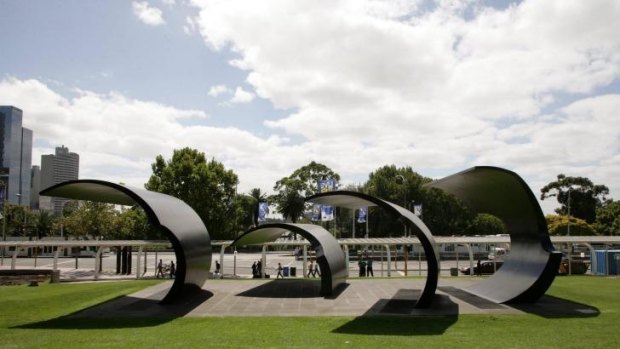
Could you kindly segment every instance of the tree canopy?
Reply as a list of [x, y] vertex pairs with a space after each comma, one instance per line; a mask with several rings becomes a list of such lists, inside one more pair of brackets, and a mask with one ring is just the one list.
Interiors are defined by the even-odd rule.
[[608, 200], [599, 207], [596, 212], [596, 220], [594, 224], [594, 227], [599, 234], [604, 235], [616, 235], [620, 234], [620, 201]]
[[570, 215], [584, 220], [588, 223], [593, 223], [596, 218], [596, 208], [601, 206], [605, 199], [605, 195], [609, 195], [609, 189], [604, 185], [596, 185], [589, 179], [585, 177], [576, 177], [566, 176], [563, 174], [559, 174], [556, 181], [551, 182], [541, 189], [541, 200], [552, 197], [556, 197], [561, 207], [555, 210], [559, 215], [568, 215], [569, 199], [570, 197]]
[[282, 178], [276, 182], [274, 189], [277, 193], [271, 196], [268, 200], [277, 206], [277, 211], [281, 213], [285, 219], [289, 219], [295, 223], [302, 216], [307, 207], [304, 202], [304, 198], [317, 193], [318, 180], [332, 178], [339, 182], [341, 176], [325, 165], [314, 161], [308, 164], [296, 170], [291, 175]]
[[159, 154], [152, 166], [153, 173], [146, 185], [146, 189], [171, 195], [182, 200], [195, 210], [206, 226], [212, 238], [217, 239], [232, 239], [236, 234], [235, 220], [230, 218], [236, 211], [235, 207], [236, 187], [238, 183], [238, 176], [231, 170], [227, 170], [222, 163], [218, 162], [214, 159], [207, 161], [204, 153], [187, 147], [174, 151], [171, 159], [167, 161]]

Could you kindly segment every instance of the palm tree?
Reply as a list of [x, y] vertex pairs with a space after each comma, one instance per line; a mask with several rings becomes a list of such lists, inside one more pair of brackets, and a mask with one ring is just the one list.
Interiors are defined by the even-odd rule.
[[285, 193], [284, 200], [281, 205], [280, 210], [285, 220], [290, 218], [293, 223], [296, 223], [298, 218], [304, 213], [305, 207], [304, 199], [299, 192], [294, 190], [290, 190]]
[[253, 205], [252, 214], [252, 221], [255, 226], [259, 225], [258, 224], [259, 207], [259, 203], [266, 200], [266, 194], [262, 192], [260, 188], [254, 188], [250, 190], [250, 195], [255, 201]]

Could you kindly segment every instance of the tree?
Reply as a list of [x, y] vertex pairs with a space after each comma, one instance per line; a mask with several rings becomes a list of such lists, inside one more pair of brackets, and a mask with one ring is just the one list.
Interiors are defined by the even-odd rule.
[[541, 200], [552, 197], [556, 197], [561, 206], [554, 211], [561, 215], [568, 215], [568, 208], [570, 203], [570, 215], [584, 220], [588, 223], [593, 223], [596, 218], [596, 208], [601, 206], [605, 199], [605, 195], [609, 195], [609, 189], [604, 185], [594, 185], [592, 181], [585, 177], [568, 177], [563, 174], [559, 174], [556, 181], [551, 182], [541, 189]]
[[71, 235], [77, 238], [93, 238], [102, 237], [107, 239], [114, 236], [118, 225], [117, 220], [118, 213], [115, 209], [114, 205], [106, 203], [87, 201], [79, 203], [78, 207], [69, 214], [61, 218], [64, 228], [65, 234]]
[[620, 234], [620, 201], [607, 200], [601, 207], [597, 208], [596, 215], [596, 220], [594, 224], [595, 230], [601, 235], [616, 235]]
[[309, 206], [304, 205], [304, 198], [312, 195], [317, 192], [318, 181], [322, 179], [332, 178], [337, 181], [341, 178], [338, 174], [325, 165], [312, 161], [312, 162], [296, 170], [289, 177], [284, 177], [276, 182], [274, 189], [277, 193], [269, 197], [269, 201], [277, 205], [277, 211], [281, 213], [285, 219], [290, 219], [295, 223]]
[[36, 222], [35, 223], [36, 218], [34, 213], [27, 207], [19, 205], [11, 204], [7, 202], [4, 211], [6, 215], [6, 234], [15, 236], [32, 237], [36, 236], [35, 226]]
[[438, 188], [432, 188], [424, 190], [423, 209], [423, 221], [434, 235], [459, 235], [466, 234], [473, 218], [467, 207], [458, 199], [454, 195], [449, 194]]
[[490, 214], [484, 213], [479, 213], [472, 221], [470, 226], [468, 230], [469, 235], [487, 235], [506, 234], [507, 230], [506, 226], [502, 220], [495, 216]]
[[56, 218], [50, 213], [46, 211], [39, 211], [33, 215], [33, 225], [36, 236], [40, 239], [41, 237], [54, 235], [54, 230]]
[[341, 176], [325, 165], [314, 161], [296, 170], [289, 177], [284, 177], [275, 183], [274, 191], [280, 192], [287, 189], [297, 191], [302, 196], [307, 197], [317, 193], [317, 184], [319, 180], [324, 179], [332, 178], [339, 182]]
[[186, 147], [178, 150], [174, 150], [172, 158], [167, 161], [159, 154], [152, 166], [153, 173], [145, 185], [146, 189], [163, 193], [176, 197], [184, 201], [197, 212], [207, 228], [212, 238], [217, 239], [229, 239], [235, 236], [235, 223], [237, 210], [235, 209], [236, 187], [238, 183], [238, 176], [231, 170], [227, 170], [222, 163], [218, 162], [214, 159], [207, 161], [204, 153]]
[[147, 215], [141, 207], [137, 206], [133, 206], [131, 207], [123, 207], [118, 214], [116, 223], [117, 227], [111, 239], [133, 239], [156, 240], [162, 240], [166, 239], [165, 234], [149, 223]]
[[596, 235], [595, 229], [584, 220], [573, 217], [569, 217], [565, 215], [546, 215], [545, 217], [547, 222], [548, 230], [550, 235], [568, 235], [569, 227], [570, 223], [570, 235], [583, 236], [589, 236]]

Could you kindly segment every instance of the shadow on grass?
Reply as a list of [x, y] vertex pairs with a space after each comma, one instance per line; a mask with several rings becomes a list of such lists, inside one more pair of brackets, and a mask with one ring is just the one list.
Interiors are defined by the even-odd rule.
[[583, 318], [596, 317], [601, 314], [598, 308], [588, 305], [561, 298], [548, 295], [544, 295], [536, 303], [506, 304], [521, 311], [546, 318]]
[[458, 321], [459, 311], [458, 305], [444, 295], [436, 294], [431, 307], [424, 309], [415, 308], [416, 298], [421, 293], [417, 290], [399, 290], [392, 299], [381, 299], [364, 314], [334, 330], [334, 333], [365, 335], [408, 336], [433, 335], [441, 335], [450, 327]]
[[187, 294], [183, 300], [170, 304], [161, 304], [157, 296], [152, 298], [137, 298], [129, 296], [122, 296], [62, 317], [14, 327], [16, 329], [105, 329], [150, 327], [163, 324], [185, 315], [213, 296], [211, 292], [204, 290], [197, 290]]

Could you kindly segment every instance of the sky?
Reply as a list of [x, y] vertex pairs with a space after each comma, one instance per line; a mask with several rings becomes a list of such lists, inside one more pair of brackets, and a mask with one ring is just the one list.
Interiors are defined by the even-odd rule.
[[[14, 105], [24, 111], [24, 126], [34, 131], [33, 166], [60, 144], [80, 154], [80, 177], [112, 181], [142, 187], [152, 173], [151, 165], [159, 153], [169, 160], [174, 149], [190, 146], [221, 162], [239, 175], [239, 193], [255, 188], [271, 193], [276, 181], [312, 161], [322, 162], [341, 175], [341, 185], [364, 183], [371, 172], [384, 165], [410, 166], [422, 175], [437, 179], [477, 165], [500, 166], [523, 176], [535, 195], [559, 174], [589, 177], [594, 183], [608, 185], [611, 198], [620, 198], [620, 2], [613, 0], [477, 1], [285, 0], [198, 0], [18, 1], [0, 0], [0, 105]], [[551, 213], [558, 202], [549, 199], [541, 202], [544, 212]]]

